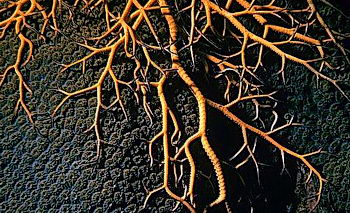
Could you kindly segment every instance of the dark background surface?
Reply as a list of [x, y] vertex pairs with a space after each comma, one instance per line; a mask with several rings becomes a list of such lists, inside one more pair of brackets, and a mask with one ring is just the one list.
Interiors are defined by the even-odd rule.
[[[96, 153], [96, 138], [93, 132], [83, 133], [91, 124], [95, 112], [96, 98], [93, 92], [69, 100], [52, 120], [49, 114], [64, 96], [54, 90], [59, 88], [71, 91], [88, 86], [97, 79], [98, 73], [105, 63], [103, 55], [88, 62], [86, 73], [82, 75], [79, 65], [60, 74], [58, 63], [68, 63], [85, 55], [87, 51], [72, 42], [78, 40], [82, 36], [97, 36], [103, 29], [103, 22], [96, 17], [102, 14], [96, 13], [88, 15], [78, 12], [74, 14], [76, 23], [60, 22], [60, 28], [67, 37], [61, 36], [55, 37], [49, 30], [46, 43], [36, 39], [32, 32], [28, 32], [28, 36], [33, 36], [35, 46], [34, 59], [22, 69], [25, 78], [34, 92], [32, 96], [27, 95], [26, 100], [34, 115], [35, 125], [30, 124], [22, 109], [17, 116], [12, 113], [18, 97], [17, 86], [17, 77], [11, 72], [0, 92], [0, 212], [113, 212], [137, 212], [141, 210], [147, 191], [161, 185], [163, 177], [162, 168], [162, 151], [161, 140], [154, 145], [155, 164], [151, 168], [148, 153], [148, 141], [161, 129], [159, 104], [154, 90], [149, 100], [155, 116], [152, 126], [141, 106], [137, 104], [131, 91], [124, 89], [122, 93], [130, 120], [126, 121], [120, 108], [101, 113], [101, 123], [104, 140], [109, 143], [103, 145], [103, 153], [99, 162], [90, 163]], [[286, 82], [285, 86], [277, 75], [266, 79], [266, 85], [279, 90], [277, 111], [284, 116], [295, 115], [295, 121], [305, 125], [291, 128], [276, 135], [288, 147], [301, 153], [311, 152], [321, 148], [325, 153], [311, 157], [311, 161], [327, 179], [321, 201], [315, 212], [325, 213], [330, 212], [341, 213], [350, 211], [350, 103], [335, 88], [325, 81], [320, 81], [318, 85], [315, 77], [303, 68], [294, 64], [290, 64], [286, 73]], [[280, 174], [282, 167], [279, 151], [271, 149], [262, 139], [257, 146], [257, 158], [261, 164], [260, 171], [261, 186], [258, 183], [253, 162], [238, 170], [233, 168], [234, 162], [228, 160], [238, 148], [241, 141], [240, 130], [214, 111], [209, 109], [209, 127], [208, 134], [214, 148], [222, 162], [228, 187], [229, 206], [236, 212], [250, 212], [251, 207], [257, 212], [305, 212], [315, 199], [307, 199], [316, 191], [317, 183], [313, 178], [307, 187], [303, 182], [308, 172], [302, 169], [301, 164], [286, 156], [287, 172]], [[166, 88], [166, 93], [181, 122], [183, 135], [182, 140], [196, 131], [197, 114], [195, 101], [190, 92], [174, 77], [174, 82]], [[217, 191], [214, 174], [204, 152], [196, 143], [192, 148], [199, 171], [196, 180], [196, 202], [201, 210], [216, 197]], [[18, 42], [13, 32], [9, 31], [8, 35], [0, 41], [0, 68], [4, 69], [13, 63]], [[161, 192], [152, 196], [144, 212], [169, 212], [177, 204], [166, 193]], [[344, 32], [349, 32], [349, 20], [342, 17], [339, 13], [320, 3], [321, 11], [332, 28]], [[349, 94], [350, 71], [348, 66], [343, 65], [343, 69], [331, 74], [337, 79], [341, 80], [341, 87]], [[200, 82], [201, 88], [210, 97], [215, 97], [216, 83], [210, 84], [194, 70], [192, 74]], [[121, 76], [128, 71], [127, 63], [121, 62], [115, 68], [120, 70]], [[236, 111], [241, 118], [252, 118], [244, 109]], [[224, 210], [224, 204], [211, 211], [219, 212]], [[345, 1], [340, 1], [336, 6], [345, 9]], [[180, 206], [176, 212], [185, 212], [184, 208]], [[349, 41], [345, 41], [345, 46], [349, 47]], [[63, 14], [59, 19], [66, 20]], [[184, 163], [185, 170], [190, 168]], [[30, 23], [38, 29], [36, 23]]]

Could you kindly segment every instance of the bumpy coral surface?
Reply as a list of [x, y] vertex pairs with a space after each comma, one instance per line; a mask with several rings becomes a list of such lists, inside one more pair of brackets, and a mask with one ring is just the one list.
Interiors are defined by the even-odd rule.
[[[291, 4], [290, 8], [308, 8], [304, 11], [319, 25], [302, 25], [304, 16], [291, 17], [293, 22], [301, 22], [292, 30], [278, 27], [280, 22], [264, 23], [272, 17], [289, 23], [290, 14], [282, 11], [284, 5], [255, 1], [256, 7], [242, 0], [225, 2], [204, 0], [200, 1], [132, 1], [116, 3], [101, 1], [77, 1], [73, 4], [63, 1], [19, 1], [15, 3], [0, 0], [0, 12], [8, 21], [13, 13], [18, 19], [1, 23], [3, 35], [0, 41], [0, 154], [0, 211], [39, 212], [186, 212], [190, 211], [229, 212], [305, 212], [312, 209], [316, 212], [350, 212], [349, 199], [349, 119], [350, 105], [347, 99], [350, 79], [346, 55], [348, 38], [345, 27], [350, 21], [346, 16], [325, 1], [307, 1], [303, 4]], [[322, 59], [304, 60], [305, 53]], [[328, 25], [322, 25], [318, 16], [322, 16]], [[244, 8], [243, 12], [235, 11], [233, 7]], [[320, 61], [319, 65], [325, 69], [312, 67]], [[235, 48], [227, 44], [239, 44]]]

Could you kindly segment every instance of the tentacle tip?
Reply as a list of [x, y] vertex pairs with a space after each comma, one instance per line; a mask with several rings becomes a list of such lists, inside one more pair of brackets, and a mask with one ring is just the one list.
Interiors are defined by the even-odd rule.
[[54, 118], [56, 114], [56, 110], [54, 110], [50, 115], [51, 118]]
[[68, 69], [68, 68], [64, 66], [66, 65], [61, 64], [63, 65], [60, 65], [65, 67], [63, 68], [58, 72], [61, 73], [62, 73]]
[[29, 118], [30, 123], [34, 125], [34, 119], [33, 121], [32, 115], [28, 115], [28, 120]]

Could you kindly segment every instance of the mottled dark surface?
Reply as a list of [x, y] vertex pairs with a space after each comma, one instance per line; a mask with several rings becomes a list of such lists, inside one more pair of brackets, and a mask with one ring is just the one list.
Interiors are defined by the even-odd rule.
[[[159, 102], [154, 90], [149, 100], [156, 116], [152, 125], [141, 105], [138, 105], [131, 91], [125, 88], [122, 92], [129, 121], [127, 121], [119, 107], [101, 113], [101, 130], [104, 141], [102, 156], [98, 162], [90, 162], [96, 155], [96, 138], [94, 132], [83, 132], [92, 124], [96, 103], [95, 92], [73, 98], [66, 103], [53, 118], [49, 115], [64, 96], [55, 90], [60, 88], [71, 91], [91, 85], [96, 79], [105, 62], [103, 55], [88, 61], [86, 73], [82, 74], [79, 65], [60, 74], [58, 63], [68, 63], [87, 54], [86, 50], [73, 43], [82, 37], [97, 36], [104, 28], [97, 12], [89, 15], [77, 12], [75, 16], [75, 24], [68, 22], [60, 22], [60, 28], [67, 37], [60, 35], [55, 38], [53, 32], [48, 31], [46, 42], [40, 41], [32, 31], [27, 34], [33, 38], [35, 46], [34, 59], [21, 70], [33, 92], [32, 97], [27, 93], [26, 101], [34, 114], [35, 125], [30, 124], [22, 109], [17, 116], [12, 113], [18, 97], [17, 86], [17, 77], [11, 72], [0, 92], [0, 212], [140, 212], [147, 192], [161, 185], [163, 179], [162, 166], [162, 145], [160, 140], [156, 142], [153, 150], [156, 161], [151, 168], [148, 152], [148, 142], [161, 128]], [[266, 80], [268, 86], [280, 89], [278, 109], [281, 115], [295, 115], [295, 121], [305, 124], [300, 127], [292, 127], [276, 136], [289, 147], [302, 153], [314, 151], [321, 148], [325, 153], [311, 157], [311, 161], [322, 173], [328, 181], [325, 186], [320, 204], [315, 211], [321, 213], [335, 212], [341, 213], [350, 211], [350, 118], [350, 103], [329, 83], [322, 81], [316, 86], [316, 78], [302, 67], [290, 64], [286, 73], [286, 86], [277, 75]], [[228, 160], [241, 144], [240, 130], [214, 111], [209, 109], [209, 126], [208, 135], [223, 164], [224, 172], [227, 177], [229, 203], [234, 212], [249, 212], [252, 205], [255, 212], [304, 212], [313, 200], [306, 199], [316, 191], [317, 183], [313, 178], [307, 189], [303, 183], [307, 174], [294, 159], [286, 156], [287, 171], [280, 175], [282, 164], [279, 153], [262, 140], [257, 144], [261, 184], [258, 184], [254, 165], [251, 161], [244, 168], [236, 170], [231, 167], [237, 163]], [[195, 100], [188, 89], [174, 77], [174, 82], [165, 89], [180, 121], [183, 135], [182, 140], [196, 131], [197, 117]], [[196, 202], [200, 209], [205, 208], [217, 195], [215, 175], [204, 152], [199, 145], [195, 144], [191, 147], [199, 170], [196, 181]], [[3, 69], [13, 63], [18, 42], [13, 32], [9, 31], [8, 35], [0, 41], [0, 68]], [[170, 212], [176, 204], [166, 193], [160, 192], [152, 196], [144, 212]], [[327, 16], [332, 28], [349, 33], [349, 20], [342, 18], [336, 11], [322, 7], [323, 15]], [[340, 59], [334, 63], [344, 68], [336, 72], [328, 72], [331, 76], [341, 80], [341, 86], [349, 96], [350, 68]], [[204, 77], [194, 71], [193, 75], [207, 95], [215, 98], [216, 94]], [[127, 63], [121, 62], [114, 68], [120, 70], [120, 77], [130, 70]], [[251, 119], [252, 115], [246, 115], [243, 107], [236, 111], [241, 118]], [[226, 210], [223, 205], [211, 211], [216, 212]], [[60, 20], [67, 20], [67, 13], [62, 13]], [[181, 205], [175, 212], [187, 212]], [[220, 91], [223, 88], [215, 84], [209, 84]], [[172, 183], [171, 188], [181, 193], [182, 189], [176, 189]], [[185, 172], [190, 168], [184, 162]], [[33, 27], [40, 28], [33, 23]]]

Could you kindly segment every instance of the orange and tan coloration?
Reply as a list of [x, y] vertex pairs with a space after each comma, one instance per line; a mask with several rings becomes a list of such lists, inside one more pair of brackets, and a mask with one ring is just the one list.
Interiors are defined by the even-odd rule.
[[[83, 0], [85, 7], [92, 9], [100, 5], [104, 6], [107, 29], [100, 36], [86, 39], [97, 43], [103, 40], [107, 40], [106, 45], [102, 47], [94, 47], [87, 44], [78, 44], [91, 51], [88, 55], [69, 64], [62, 65], [64, 71], [75, 65], [82, 64], [84, 73], [86, 61], [98, 54], [108, 53], [107, 62], [96, 83], [89, 87], [70, 92], [59, 90], [65, 96], [53, 111], [52, 115], [56, 114], [63, 104], [72, 97], [95, 91], [97, 99], [94, 121], [91, 127], [95, 132], [97, 139], [97, 158], [100, 154], [102, 138], [99, 131], [100, 110], [109, 108], [115, 104], [119, 104], [127, 118], [120, 91], [120, 84], [133, 90], [137, 101], [140, 101], [137, 92], [142, 93], [143, 101], [143, 106], [150, 119], [153, 113], [147, 102], [148, 88], [155, 87], [161, 104], [162, 118], [162, 130], [149, 142], [151, 163], [153, 163], [152, 146], [156, 140], [162, 139], [164, 161], [163, 184], [149, 193], [145, 200], [144, 207], [152, 194], [164, 189], [169, 196], [181, 203], [191, 212], [195, 212], [194, 203], [196, 171], [196, 165], [190, 147], [192, 143], [200, 140], [202, 147], [210, 160], [215, 172], [219, 191], [216, 199], [209, 204], [210, 207], [220, 204], [226, 199], [227, 193], [224, 176], [220, 162], [207, 136], [207, 106], [211, 107], [217, 110], [241, 128], [244, 144], [236, 155], [246, 148], [250, 155], [240, 164], [236, 168], [241, 166], [251, 158], [257, 167], [253, 149], [248, 145], [248, 132], [254, 133], [281, 151], [283, 157], [285, 152], [301, 161], [310, 171], [310, 178], [313, 173], [318, 178], [319, 188], [317, 195], [317, 203], [320, 199], [323, 184], [325, 180], [320, 173], [306, 158], [321, 151], [314, 152], [307, 154], [299, 154], [283, 146], [269, 135], [292, 124], [291, 122], [268, 132], [259, 129], [243, 121], [229, 110], [241, 101], [251, 101], [255, 104], [258, 118], [259, 99], [273, 99], [274, 92], [262, 95], [258, 85], [245, 76], [249, 75], [257, 79], [256, 69], [262, 65], [262, 54], [265, 48], [281, 57], [282, 63], [280, 71], [283, 75], [287, 59], [305, 67], [316, 76], [331, 83], [346, 97], [345, 93], [338, 85], [337, 81], [325, 75], [321, 71], [324, 64], [330, 67], [324, 60], [319, 70], [310, 63], [318, 59], [306, 60], [284, 51], [281, 47], [286, 44], [307, 44], [317, 48], [320, 59], [324, 59], [325, 54], [322, 48], [322, 42], [298, 31], [296, 27], [288, 27], [271, 24], [267, 15], [273, 15], [306, 12], [317, 13], [316, 17], [333, 42], [338, 46], [332, 33], [317, 12], [311, 0], [307, 0], [309, 8], [298, 11], [293, 11], [273, 5], [274, 1], [267, 5], [255, 5], [244, 0], [235, 0], [239, 5], [243, 7], [244, 11], [230, 12], [234, 0], [229, 0], [224, 7], [220, 7], [215, 1], [205, 0], [192, 0], [190, 5], [181, 11], [190, 10], [191, 23], [189, 33], [189, 43], [185, 46], [190, 48], [192, 58], [194, 62], [194, 54], [193, 45], [206, 39], [206, 34], [210, 33], [208, 29], [215, 30], [212, 20], [213, 16], [221, 16], [226, 22], [237, 29], [237, 33], [230, 31], [232, 38], [236, 39], [241, 45], [238, 52], [228, 56], [216, 55], [209, 53], [204, 54], [207, 61], [220, 69], [220, 75], [225, 75], [227, 86], [224, 96], [228, 103], [222, 104], [212, 101], [205, 97], [183, 66], [183, 60], [179, 57], [178, 34], [179, 27], [170, 9], [169, 3], [174, 1], [160, 0], [148, 0], [143, 6], [136, 0], [128, 0], [122, 13], [116, 16], [109, 9], [106, 1], [100, 0]], [[136, 31], [144, 21], [155, 41], [160, 44], [159, 38], [148, 13], [152, 10], [160, 10], [167, 23], [167, 27], [169, 31], [169, 44], [167, 49], [170, 54], [172, 65], [171, 70], [175, 70], [177, 74], [196, 98], [199, 118], [198, 131], [184, 141], [172, 158], [169, 144], [179, 134], [179, 127], [174, 114], [169, 108], [164, 92], [164, 88], [168, 80], [168, 73], [151, 57], [150, 50], [165, 50], [160, 46], [145, 45], [137, 36]], [[30, 51], [27, 61], [32, 55], [32, 42], [21, 34], [21, 30], [25, 17], [23, 13], [29, 15], [37, 9], [41, 11], [39, 5], [33, 0], [23, 0], [10, 6], [17, 8], [12, 17], [0, 23], [4, 34], [10, 23], [15, 23], [16, 31], [21, 42], [17, 55], [16, 64], [6, 69], [2, 76], [1, 84], [9, 71], [13, 68], [20, 80], [20, 97], [18, 103], [22, 105], [32, 122], [31, 114], [24, 101], [23, 92], [24, 88], [30, 91], [19, 70], [24, 47], [28, 44]], [[182, 154], [186, 156], [190, 167], [189, 182], [186, 186], [185, 194], [181, 197], [175, 194], [169, 187], [170, 163], [176, 164]], [[119, 79], [116, 70], [112, 69], [116, 56], [120, 52], [133, 61], [136, 67], [133, 71], [134, 79], [129, 82]], [[112, 78], [114, 84], [116, 99], [108, 106], [104, 106], [102, 98], [102, 90], [103, 84], [108, 76]], [[245, 15], [252, 16], [263, 28], [263, 35], [257, 35], [250, 31], [238, 18]], [[247, 49], [255, 45], [261, 45], [256, 66], [251, 66], [251, 61], [246, 59]], [[45, 20], [42, 32], [46, 28], [48, 18], [53, 18], [54, 30], [58, 30], [56, 19], [54, 12], [59, 0], [54, 0], [52, 9], [49, 14], [41, 12]], [[272, 42], [266, 38], [270, 30], [291, 37], [285, 41]], [[147, 75], [150, 66], [161, 75], [158, 82], [148, 82]], [[135, 56], [137, 48], [141, 50], [146, 61], [145, 65]], [[175, 130], [169, 140], [169, 114]], [[238, 75], [240, 80], [233, 80], [224, 74], [231, 70], [234, 75]], [[230, 101], [231, 88], [238, 90], [236, 99]], [[32, 3], [27, 12], [21, 11], [21, 4]], [[230, 59], [239, 56], [239, 64], [234, 64]], [[197, 3], [201, 4], [200, 9], [196, 10]], [[132, 83], [136, 83], [136, 90], [132, 88]], [[81, 1], [75, 0], [75, 6]], [[191, 202], [185, 201], [188, 196]], [[137, 76], [144, 76], [143, 80]]]
[[[25, 92], [33, 93], [32, 91], [26, 82], [21, 71], [21, 67], [25, 66], [33, 57], [33, 50], [34, 46], [32, 41], [27, 37], [25, 35], [23, 31], [25, 28], [30, 29], [31, 27], [26, 21], [37, 13], [40, 13], [44, 22], [41, 31], [41, 37], [45, 33], [49, 20], [52, 19], [54, 26], [55, 32], [59, 31], [56, 16], [57, 2], [60, 0], [52, 0], [53, 5], [49, 14], [47, 14], [43, 6], [39, 5], [41, 4], [35, 0], [20, 0], [18, 1], [9, 1], [7, 6], [0, 9], [0, 14], [10, 10], [14, 10], [13, 11], [10, 16], [4, 20], [0, 20], [0, 27], [1, 31], [0, 38], [1, 40], [5, 36], [7, 31], [11, 25], [14, 25], [14, 30], [17, 37], [19, 38], [20, 42], [17, 52], [15, 64], [8, 67], [1, 73], [0, 78], [0, 89], [3, 84], [7, 76], [11, 70], [14, 70], [18, 78], [19, 82], [18, 84], [19, 88], [19, 96], [15, 110], [15, 114], [19, 109], [20, 105], [24, 110], [27, 115], [30, 122], [33, 123], [33, 115], [27, 105], [25, 101]], [[27, 54], [26, 60], [22, 63], [25, 54]], [[25, 51], [26, 45], [29, 49], [27, 52]], [[4, 3], [8, 1], [4, 0], [6, 1], [0, 1], [0, 3]]]
[[[319, 153], [321, 150], [307, 154], [299, 154], [283, 146], [270, 136], [271, 133], [290, 125], [288, 124], [269, 132], [265, 132], [254, 127], [244, 122], [232, 113], [228, 109], [240, 101], [249, 100], [254, 100], [260, 98], [270, 98], [273, 94], [256, 95], [242, 96], [242, 88], [240, 87], [237, 99], [225, 105], [218, 104], [204, 97], [200, 90], [186, 72], [181, 64], [176, 45], [177, 37], [177, 26], [174, 18], [171, 14], [168, 4], [165, 0], [159, 0], [161, 11], [168, 23], [170, 38], [170, 49], [172, 61], [172, 68], [176, 69], [179, 76], [192, 92], [196, 99], [199, 110], [199, 125], [198, 132], [186, 140], [173, 159], [177, 160], [181, 153], [185, 152], [188, 161], [191, 168], [190, 179], [187, 196], [193, 199], [193, 193], [196, 171], [196, 167], [189, 147], [196, 139], [200, 139], [203, 147], [212, 163], [216, 174], [219, 188], [219, 197], [209, 205], [212, 206], [219, 204], [226, 198], [226, 190], [224, 178], [219, 160], [210, 145], [206, 135], [206, 121], [207, 117], [206, 108], [206, 104], [218, 110], [231, 120], [242, 128], [242, 132], [245, 143], [250, 155], [257, 165], [252, 151], [249, 147], [248, 142], [247, 130], [255, 133], [280, 150], [282, 154], [286, 153], [302, 161], [306, 167], [310, 169], [310, 175], [315, 174], [319, 181], [319, 189], [317, 195], [317, 203], [319, 202], [323, 185], [325, 180], [321, 175], [318, 170], [313, 167], [306, 157]], [[244, 52], [247, 47], [248, 40], [252, 40], [271, 50], [281, 56], [282, 60], [282, 64], [281, 73], [284, 69], [286, 59], [296, 62], [304, 66], [317, 76], [330, 82], [346, 97], [347, 97], [343, 90], [339, 87], [336, 81], [321, 73], [310, 65], [308, 61], [296, 57], [281, 50], [277, 46], [284, 43], [276, 43], [266, 40], [266, 36], [269, 29], [292, 36], [297, 39], [309, 44], [316, 45], [321, 45], [320, 41], [310, 37], [301, 34], [292, 29], [274, 25], [265, 25], [265, 29], [263, 37], [257, 36], [245, 28], [235, 17], [242, 14], [231, 13], [208, 0], [202, 0], [205, 10], [207, 20], [206, 24], [201, 32], [204, 33], [208, 28], [212, 27], [211, 17], [211, 13], [214, 12], [222, 16], [237, 28], [243, 35], [244, 39], [240, 53], [242, 60], [242, 65], [237, 66], [223, 60], [218, 59], [208, 54], [207, 58], [219, 66], [220, 70], [224, 70], [226, 66], [232, 69], [242, 68], [249, 71], [249, 69], [245, 62]], [[252, 14], [260, 24], [264, 24], [268, 21], [261, 16], [266, 12], [257, 12], [253, 11], [250, 13], [246, 12], [245, 14]], [[321, 47], [317, 47], [322, 58], [324, 54]], [[242, 1], [238, 1], [241, 5], [248, 9], [248, 6]], [[192, 0], [191, 7], [195, 5]], [[250, 75], [255, 75], [251, 71]], [[259, 55], [259, 61], [262, 59]], [[227, 5], [226, 9], [231, 6]], [[261, 55], [262, 47], [259, 54]], [[163, 110], [163, 117], [165, 113]], [[250, 6], [249, 8], [255, 8]]]
[[206, 100], [205, 98], [199, 89], [183, 68], [180, 61], [175, 43], [177, 40], [177, 26], [166, 1], [164, 0], [159, 0], [159, 3], [162, 8], [161, 11], [167, 21], [170, 33], [170, 49], [172, 61], [172, 68], [177, 70], [178, 75], [191, 90], [195, 97], [196, 98], [199, 110], [199, 125], [198, 132], [188, 139], [180, 150], [174, 158], [175, 161], [184, 148], [186, 155], [191, 167], [189, 189], [187, 195], [193, 199], [193, 192], [195, 176], [196, 172], [195, 165], [194, 161], [191, 155], [189, 147], [191, 143], [197, 139], [201, 139], [202, 146], [211, 161], [214, 168], [219, 186], [219, 195], [217, 199], [210, 204], [211, 207], [225, 200], [226, 196], [226, 190], [224, 178], [221, 167], [220, 162], [210, 145], [208, 139], [206, 135], [207, 126]]
[[[90, 38], [90, 40], [100, 41], [115, 31], [123, 33], [110, 40], [106, 46], [101, 48], [97, 48], [84, 44], [78, 44], [84, 47], [91, 51], [91, 53], [80, 59], [69, 64], [62, 64], [63, 67], [62, 72], [75, 65], [82, 64], [84, 72], [85, 68], [85, 64], [87, 60], [96, 55], [101, 53], [108, 52], [108, 59], [104, 69], [100, 75], [97, 83], [89, 87], [72, 92], [68, 92], [61, 90], [57, 90], [67, 96], [56, 107], [52, 112], [52, 116], [55, 115], [60, 108], [69, 98], [92, 91], [96, 91], [97, 101], [97, 105], [96, 107], [94, 121], [90, 129], [94, 129], [97, 139], [97, 157], [100, 157], [102, 138], [100, 135], [99, 128], [99, 117], [101, 109], [107, 109], [118, 102], [127, 119], [127, 117], [120, 93], [119, 85], [124, 85], [132, 89], [130, 85], [132, 82], [126, 82], [118, 79], [114, 69], [112, 69], [112, 65], [118, 50], [122, 48], [127, 57], [134, 60], [136, 65], [137, 65], [134, 71], [135, 81], [136, 79], [137, 73], [142, 71], [140, 61], [135, 57], [134, 57], [137, 46], [141, 46], [139, 41], [136, 36], [134, 31], [139, 27], [145, 19], [147, 23], [148, 17], [145, 11], [150, 10], [159, 9], [153, 6], [157, 0], [150, 0], [143, 6], [140, 5], [137, 0], [132, 0], [127, 3], [122, 14], [118, 17], [118, 21], [99, 37], [94, 38]], [[108, 75], [112, 77], [114, 84], [116, 94], [116, 98], [110, 106], [104, 106], [102, 99], [102, 89], [104, 81]], [[154, 63], [148, 55], [146, 57], [148, 62], [146, 67], [153, 66], [159, 69], [159, 66]], [[144, 100], [144, 106], [149, 115], [150, 114], [150, 110]], [[128, 48], [131, 41], [132, 43], [132, 53], [130, 53]], [[142, 95], [145, 97], [147, 91], [138, 86], [144, 94]], [[133, 6], [137, 6], [137, 10], [132, 13], [131, 12]], [[130, 27], [129, 22], [132, 21], [134, 22]], [[147, 54], [147, 49], [143, 51]], [[135, 94], [138, 102], [138, 96]], [[141, 84], [137, 80], [136, 83]], [[153, 28], [151, 24], [149, 27]]]

